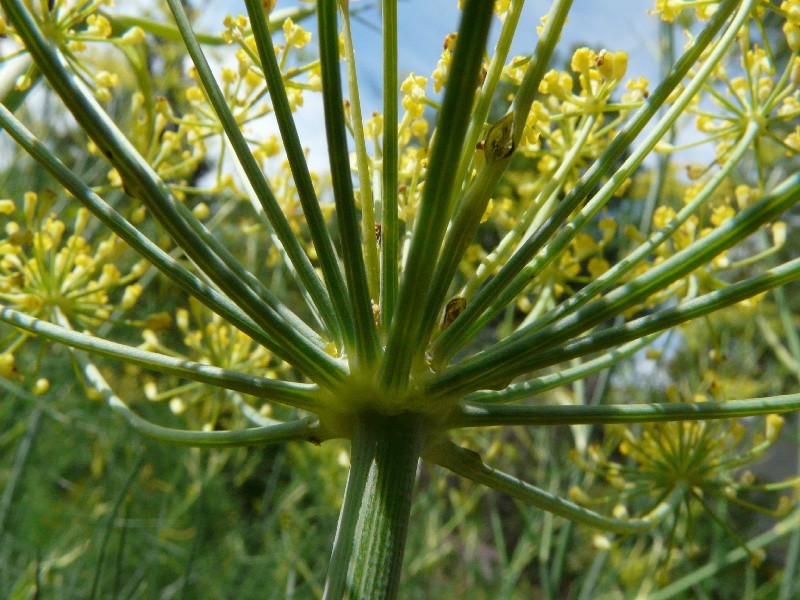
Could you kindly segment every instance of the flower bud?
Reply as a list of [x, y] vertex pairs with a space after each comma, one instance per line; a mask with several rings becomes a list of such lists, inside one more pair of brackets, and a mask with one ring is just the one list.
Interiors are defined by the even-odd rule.
[[9, 378], [13, 375], [16, 370], [15, 363], [15, 359], [14, 355], [9, 352], [4, 353], [0, 354], [0, 376], [5, 378]]
[[126, 310], [133, 307], [143, 292], [143, 287], [137, 283], [126, 287], [121, 302], [121, 307]]

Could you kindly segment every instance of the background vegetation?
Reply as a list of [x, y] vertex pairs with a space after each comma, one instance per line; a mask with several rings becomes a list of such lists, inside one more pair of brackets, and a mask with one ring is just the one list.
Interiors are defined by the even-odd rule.
[[[0, 380], [0, 596], [13, 598], [312, 598], [321, 596], [350, 460], [350, 444], [343, 440], [253, 448], [179, 449], [143, 438], [112, 412], [86, 378], [79, 360], [64, 346], [32, 342], [16, 345], [16, 331], [4, 328], [4, 348], [15, 357]], [[540, 510], [421, 462], [404, 565], [402, 598], [793, 598], [800, 593], [800, 513], [792, 509], [796, 493], [800, 433], [795, 415], [781, 428], [760, 417], [704, 425], [467, 428], [452, 435], [462, 447], [477, 450], [495, 466], [554, 492], [572, 489], [572, 499], [614, 511], [621, 468], [630, 508], [647, 509], [644, 493], [659, 465], [643, 465], [652, 439], [683, 440], [693, 449], [709, 440], [708, 464], [746, 454], [754, 463], [732, 469], [747, 495], [746, 503], [714, 496], [706, 507], [685, 503], [682, 518], [638, 536], [605, 534]], [[120, 42], [114, 54], [102, 51], [82, 53], [97, 97], [187, 207], [233, 249], [244, 264], [293, 308], [305, 304], [275, 245], [265, 254], [255, 240], [266, 230], [253, 215], [242, 181], [229, 165], [230, 148], [219, 142], [220, 130], [199, 87], [197, 72], [188, 71], [173, 28], [170, 35], [147, 33], [148, 44]], [[796, 392], [800, 376], [796, 283], [675, 329], [619, 365], [537, 396], [541, 404], [611, 404], [719, 400], [773, 396]], [[695, 182], [711, 173], [729, 148], [710, 147], [706, 161], [679, 154], [680, 135], [709, 108], [696, 104], [656, 160], [639, 170], [584, 238], [578, 238], [542, 288], [528, 291], [497, 316], [473, 346], [506, 337], [542, 303], [569, 298], [616, 262], [672, 208], [679, 211]], [[104, 299], [84, 293], [73, 316], [79, 326], [112, 329], [116, 340], [200, 362], [290, 377], [297, 375], [285, 363], [246, 340], [121, 249], [107, 251], [117, 268], [115, 286]], [[175, 428], [225, 430], [297, 414], [293, 409], [98, 358], [103, 377], [144, 417]], [[161, 228], [126, 206], [124, 186], [32, 69], [26, 71], [1, 52], [0, 70], [15, 83], [2, 90], [4, 101], [64, 161], [179, 261], [188, 262]], [[459, 283], [478, 286], [469, 274], [524, 214], [524, 201], [540, 190], [563, 157], [558, 139], [530, 135], [493, 193], [493, 204], [460, 266]], [[0, 140], [0, 197], [14, 199], [17, 220], [44, 223], [52, 212], [72, 229], [82, 216], [53, 180], [4, 136]], [[705, 220], [719, 226], [715, 210], [750, 201], [798, 168], [797, 150], [767, 139], [715, 190]], [[402, 170], [403, 161], [422, 161], [440, 98], [429, 89], [447, 74], [448, 43], [426, 94], [414, 77], [403, 83], [403, 103], [409, 122], [401, 150], [402, 219], [414, 220], [415, 166]], [[286, 53], [279, 56], [291, 103], [299, 105], [319, 88], [319, 65], [301, 29], [272, 14]], [[761, 272], [751, 255], [779, 265], [800, 255], [797, 237], [765, 228], [723, 259], [737, 265], [729, 281]], [[264, 91], [249, 78], [241, 56], [221, 53], [221, 81], [240, 124], [261, 122]], [[252, 144], [297, 232], [303, 229], [294, 187], [276, 135]], [[603, 153], [629, 110], [617, 92], [602, 118], [611, 125], [584, 145], [563, 192]], [[769, 48], [776, 65], [798, 60], [781, 14], [800, 7], [778, 2], [753, 36]], [[110, 18], [105, 23], [77, 20], [74, 44], [136, 36], [134, 22]], [[665, 65], [682, 46], [682, 25], [695, 32], [715, 2], [699, 2], [699, 9], [678, 14], [678, 25], [663, 25]], [[230, 16], [207, 45], [235, 48], [245, 24]], [[489, 123], [505, 114], [504, 96], [520, 85], [513, 60], [504, 75]], [[92, 220], [83, 233], [96, 259], [108, 234]], [[775, 124], [773, 137], [800, 134], [797, 109]], [[377, 146], [380, 115], [364, 118], [364, 138]], [[332, 194], [329, 175], [314, 173], [312, 179], [322, 198]], [[142, 71], [151, 76], [152, 107], [133, 92], [142, 89]], [[568, 73], [577, 51], [560, 53], [558, 68]], [[294, 10], [295, 21], [314, 29], [310, 10]], [[790, 232], [797, 230], [797, 208], [780, 217]], [[647, 86], [634, 84], [625, 91], [639, 104]], [[378, 20], [376, 8], [369, 6], [358, 16]], [[716, 271], [698, 284], [714, 289]], [[581, 73], [573, 68], [570, 85], [581, 86]], [[631, 314], [646, 314], [653, 304], [632, 307]], [[104, 261], [97, 259], [95, 278], [102, 278]], [[547, 93], [558, 99], [556, 80]], [[575, 118], [573, 134], [586, 122]], [[348, 112], [351, 134], [357, 120]]]

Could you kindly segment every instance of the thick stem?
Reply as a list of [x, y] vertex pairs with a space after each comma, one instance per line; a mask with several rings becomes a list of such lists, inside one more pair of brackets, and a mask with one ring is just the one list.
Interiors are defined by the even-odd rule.
[[[347, 585], [350, 597], [364, 599], [389, 599], [397, 597], [404, 552], [417, 465], [425, 432], [418, 417], [407, 415], [389, 417], [370, 415], [361, 418], [354, 433], [352, 463], [354, 468], [365, 464], [365, 457], [356, 454], [367, 453], [368, 470], [365, 484], [351, 487], [348, 483], [348, 494], [358, 494], [361, 498], [346, 498], [342, 510], [358, 510], [357, 522], [350, 532], [337, 532], [337, 540], [341, 535], [352, 536], [352, 548]], [[343, 515], [339, 523], [347, 523], [352, 515]]]

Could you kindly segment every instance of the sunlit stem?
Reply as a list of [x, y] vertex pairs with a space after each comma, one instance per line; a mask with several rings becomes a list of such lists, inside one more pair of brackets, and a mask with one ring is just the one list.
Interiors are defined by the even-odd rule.
[[549, 178], [542, 190], [538, 192], [530, 207], [525, 210], [523, 214], [492, 252], [483, 260], [476, 270], [475, 275], [468, 281], [463, 290], [463, 295], [467, 298], [471, 297], [493, 272], [495, 268], [501, 264], [519, 241], [537, 229], [548, 215], [557, 200], [558, 193], [563, 187], [569, 174], [574, 168], [584, 149], [585, 144], [591, 134], [599, 116], [593, 113], [585, 119], [572, 146], [563, 156], [555, 173]]
[[465, 149], [458, 164], [453, 192], [450, 199], [451, 210], [469, 179], [468, 175], [474, 154], [469, 150], [475, 147], [481, 138], [495, 93], [514, 37], [525, 0], [512, 0], [504, 19], [500, 35], [478, 98], [473, 111], [469, 128], [466, 136]]
[[241, 166], [277, 236], [306, 290], [307, 290], [333, 339], [340, 338], [340, 328], [328, 293], [284, 214], [250, 148], [213, 74], [200, 45], [191, 27], [186, 13], [180, 0], [167, 0], [188, 52], [191, 57], [205, 92], [220, 122]]
[[381, 353], [366, 274], [362, 241], [352, 183], [339, 66], [339, 51], [336, 0], [321, 0], [318, 4], [318, 24], [321, 72], [323, 84], [323, 102], [329, 161], [342, 250], [342, 257], [350, 302], [354, 318], [355, 344], [353, 355], [348, 357], [354, 370], [369, 370], [377, 361]]

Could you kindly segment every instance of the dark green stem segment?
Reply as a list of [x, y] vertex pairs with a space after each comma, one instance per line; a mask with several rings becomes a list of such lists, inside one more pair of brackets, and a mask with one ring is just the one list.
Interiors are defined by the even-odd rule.
[[[358, 518], [353, 531], [353, 547], [348, 576], [349, 597], [363, 599], [391, 599], [397, 597], [405, 546], [417, 465], [425, 435], [425, 430], [418, 416], [400, 415], [391, 417], [369, 415], [361, 418], [354, 433], [353, 451], [369, 453], [369, 465], [366, 482], [363, 488], [357, 487], [361, 494]], [[352, 460], [355, 467], [365, 457], [353, 455]], [[347, 498], [343, 509], [347, 507]]]

